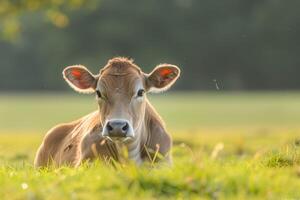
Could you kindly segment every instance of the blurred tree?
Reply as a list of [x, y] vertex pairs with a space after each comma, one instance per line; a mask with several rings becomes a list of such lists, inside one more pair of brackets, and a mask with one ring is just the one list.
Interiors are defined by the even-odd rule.
[[[297, 76], [300, 72], [300, 44], [300, 16], [298, 11], [300, 1], [286, 1], [254, 0], [250, 1], [232, 0], [144, 0], [101, 0], [101, 6], [96, 6], [90, 1], [82, 1], [73, 8], [68, 2], [74, 1], [51, 0], [48, 5], [39, 0], [31, 0], [35, 2], [41, 2], [35, 13], [25, 9], [17, 14], [11, 11], [1, 15], [1, 23], [5, 23], [12, 28], [0, 28], [4, 38], [16, 38], [11, 32], [22, 33], [22, 37], [14, 44], [0, 40], [0, 67], [1, 71], [0, 90], [56, 90], [69, 87], [62, 81], [61, 72], [66, 65], [81, 64], [88, 66], [95, 74], [108, 59], [114, 56], [132, 56], [147, 73], [157, 64], [161, 62], [167, 62], [179, 65], [182, 69], [182, 77], [176, 85], [176, 89], [196, 89], [215, 90], [215, 78], [221, 90], [231, 90], [242, 89], [300, 89], [300, 80]], [[50, 21], [56, 26], [42, 22], [41, 17]], [[0, 5], [0, 13], [10, 10]], [[18, 0], [8, 1], [11, 5], [17, 5]], [[54, 2], [60, 2], [56, 7]], [[81, 7], [94, 9], [80, 9]]]
[[20, 20], [21, 16], [27, 13], [37, 12], [41, 12], [44, 17], [53, 24], [58, 27], [66, 27], [69, 23], [69, 18], [65, 11], [77, 10], [84, 7], [89, 8], [95, 8], [95, 4], [97, 4], [98, 0], [0, 0], [0, 34], [3, 39], [14, 41], [18, 37], [20, 33], [22, 28]]

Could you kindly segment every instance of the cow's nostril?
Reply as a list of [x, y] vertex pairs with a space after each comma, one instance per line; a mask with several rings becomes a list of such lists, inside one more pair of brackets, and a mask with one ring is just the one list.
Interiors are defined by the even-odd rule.
[[125, 126], [122, 127], [122, 129], [125, 133], [127, 131], [129, 127], [128, 123], [126, 123]]
[[110, 120], [110, 121], [106, 123], [105, 132], [107, 136], [112, 137], [126, 137], [130, 128], [130, 124], [124, 120]]
[[107, 129], [108, 131], [112, 131], [113, 129], [113, 128], [108, 122], [107, 125]]

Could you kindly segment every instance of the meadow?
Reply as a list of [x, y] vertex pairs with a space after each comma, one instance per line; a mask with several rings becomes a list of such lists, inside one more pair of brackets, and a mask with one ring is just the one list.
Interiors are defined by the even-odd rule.
[[35, 153], [46, 131], [58, 123], [71, 121], [92, 111], [97, 107], [94, 96], [58, 93], [36, 94], [17, 94], [5, 93], [0, 95], [0, 199], [102, 199], [106, 198], [111, 199], [300, 199], [300, 93], [294, 92], [264, 92], [242, 93], [219, 92], [211, 93], [191, 93], [185, 92], [150, 95], [151, 101], [165, 120], [169, 131], [174, 139], [174, 145], [173, 152], [174, 164], [171, 168], [163, 165], [156, 165], [146, 164], [138, 169], [134, 164], [129, 163], [112, 167], [98, 161], [90, 164], [85, 164], [76, 169], [66, 167], [37, 170], [32, 167]]

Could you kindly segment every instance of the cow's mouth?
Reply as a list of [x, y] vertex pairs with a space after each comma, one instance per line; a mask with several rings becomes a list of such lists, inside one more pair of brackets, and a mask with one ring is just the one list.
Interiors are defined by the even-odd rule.
[[133, 140], [135, 138], [132, 136], [122, 137], [118, 137], [104, 136], [104, 138], [112, 142], [125, 142]]

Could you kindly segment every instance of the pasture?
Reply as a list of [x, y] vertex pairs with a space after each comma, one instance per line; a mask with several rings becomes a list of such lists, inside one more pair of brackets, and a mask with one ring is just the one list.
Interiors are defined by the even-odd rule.
[[300, 94], [291, 92], [271, 93], [258, 92], [254, 93], [218, 93], [170, 93], [154, 95], [150, 95], [151, 101], [165, 120], [167, 128], [174, 138], [174, 146], [173, 150], [174, 166], [170, 168], [162, 165], [146, 165], [138, 168], [131, 163], [111, 167], [99, 162], [84, 165], [76, 169], [65, 167], [54, 169], [35, 170], [32, 166], [34, 155], [46, 131], [58, 123], [71, 121], [88, 113], [96, 108], [95, 98], [89, 95], [69, 94], [0, 94], [0, 199], [115, 199], [300, 199]]

